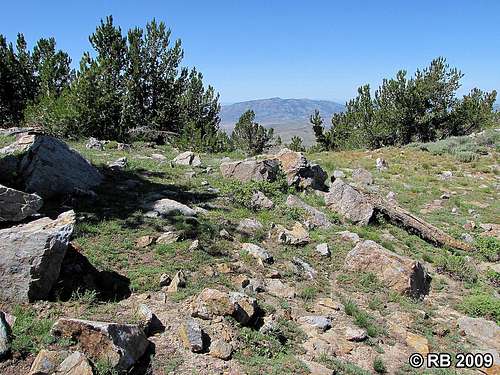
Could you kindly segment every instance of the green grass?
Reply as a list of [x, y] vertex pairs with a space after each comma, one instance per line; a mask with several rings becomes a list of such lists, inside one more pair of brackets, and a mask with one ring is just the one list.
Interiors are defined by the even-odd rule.
[[478, 252], [484, 259], [488, 261], [493, 262], [500, 260], [500, 240], [494, 237], [485, 237], [479, 236], [475, 242], [475, 246]]
[[365, 311], [359, 308], [355, 302], [351, 300], [345, 300], [342, 302], [344, 305], [344, 309], [345, 313], [353, 318], [354, 322], [357, 326], [366, 330], [367, 334], [371, 337], [376, 337], [384, 333], [383, 328], [378, 325], [373, 317]]
[[382, 374], [387, 373], [387, 369], [381, 357], [376, 357], [373, 362], [373, 368], [376, 373]]
[[448, 274], [455, 279], [471, 283], [477, 281], [478, 277], [478, 272], [474, 265], [464, 256], [448, 254], [443, 254], [438, 256], [434, 259], [434, 263], [437, 268], [439, 272], [443, 272]]
[[359, 367], [354, 364], [343, 361], [339, 359], [335, 358], [322, 354], [319, 358], [319, 362], [323, 364], [328, 368], [335, 371], [335, 374], [350, 375], [369, 375], [371, 373]]
[[0, 148], [2, 148], [14, 142], [15, 141], [15, 137], [14, 136], [10, 136], [0, 135]]
[[473, 292], [466, 296], [464, 298], [459, 307], [468, 315], [474, 317], [481, 317], [495, 321], [500, 325], [500, 299], [482, 290], [473, 291]]
[[35, 354], [44, 347], [55, 342], [55, 338], [49, 333], [54, 322], [51, 318], [43, 318], [38, 316], [37, 312], [33, 308], [25, 306], [16, 306], [13, 310], [12, 315], [16, 316], [16, 321], [12, 329], [12, 334], [13, 338], [11, 348], [13, 352], [17, 352], [23, 354]]

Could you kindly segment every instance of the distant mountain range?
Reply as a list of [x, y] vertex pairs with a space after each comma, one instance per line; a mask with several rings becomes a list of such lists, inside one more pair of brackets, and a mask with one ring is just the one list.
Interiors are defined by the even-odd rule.
[[221, 111], [221, 124], [222, 128], [228, 131], [232, 131], [241, 114], [250, 109], [254, 111], [256, 115], [256, 121], [266, 127], [273, 127], [278, 135], [279, 134], [284, 142], [288, 142], [292, 136], [297, 135], [303, 138], [306, 144], [311, 144], [313, 140], [313, 135], [311, 126], [309, 123], [309, 117], [316, 109], [319, 110], [325, 122], [325, 125], [329, 125], [331, 117], [335, 113], [341, 112], [345, 109], [344, 105], [335, 102], [323, 100], [270, 98], [264, 99], [241, 102], [222, 106]]

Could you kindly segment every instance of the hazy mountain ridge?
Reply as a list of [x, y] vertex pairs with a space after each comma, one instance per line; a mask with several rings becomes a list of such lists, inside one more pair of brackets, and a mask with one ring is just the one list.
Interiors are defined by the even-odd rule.
[[246, 101], [222, 106], [221, 111], [221, 127], [227, 130], [232, 130], [242, 113], [250, 109], [254, 110], [257, 122], [267, 127], [273, 127], [277, 133], [281, 136], [284, 141], [288, 141], [292, 135], [296, 135], [301, 136], [307, 144], [312, 143], [312, 130], [309, 124], [309, 117], [317, 108], [325, 120], [325, 124], [328, 125], [333, 114], [344, 110], [345, 106], [336, 102], [324, 100], [268, 98], [270, 99], [265, 99]]

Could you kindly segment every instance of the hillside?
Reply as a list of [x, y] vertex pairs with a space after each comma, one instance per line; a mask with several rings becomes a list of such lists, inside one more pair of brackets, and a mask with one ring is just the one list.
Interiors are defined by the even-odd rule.
[[241, 114], [250, 109], [254, 110], [257, 122], [267, 127], [273, 127], [286, 143], [292, 136], [297, 135], [303, 138], [306, 144], [311, 144], [313, 140], [313, 135], [309, 121], [309, 117], [317, 108], [325, 120], [325, 124], [328, 125], [333, 114], [344, 110], [344, 105], [335, 102], [322, 100], [269, 98], [271, 99], [265, 99], [248, 101], [222, 106], [221, 113], [221, 124], [224, 129], [231, 131]]
[[[60, 363], [72, 350], [86, 353], [77, 357], [81, 367], [95, 366], [94, 374], [117, 374], [116, 367], [130, 374], [375, 374], [418, 374], [407, 364], [411, 353], [500, 351], [499, 247], [499, 131], [493, 130], [474, 137], [464, 137], [433, 143], [369, 151], [325, 152], [305, 155], [310, 162], [319, 164], [329, 176], [337, 176], [328, 193], [320, 190], [326, 176], [315, 174], [314, 181], [294, 174], [295, 153], [280, 154], [288, 177], [273, 181], [238, 181], [249, 174], [233, 169], [228, 160], [240, 160], [244, 155], [181, 154], [171, 147], [140, 143], [130, 145], [96, 141], [70, 144], [90, 161], [102, 178], [93, 177], [97, 186], [49, 198], [36, 216], [23, 219], [17, 228], [0, 221], [0, 250], [6, 255], [0, 259], [0, 311], [0, 327], [12, 325], [12, 342], [0, 333], [0, 349], [7, 347], [0, 358], [0, 373], [7, 375], [26, 374], [41, 363]], [[335, 197], [338, 187], [362, 189], [388, 200], [452, 236], [465, 250], [432, 244], [361, 205]], [[43, 276], [51, 275], [52, 290], [39, 301], [24, 301], [21, 287], [32, 271], [21, 272], [27, 263], [21, 262], [40, 240], [42, 247], [68, 240], [68, 210], [74, 210], [75, 227], [58, 275], [56, 256], [45, 257], [38, 267], [49, 267]], [[71, 180], [58, 180], [58, 185], [40, 185], [46, 189], [60, 189], [68, 184], [89, 184], [93, 171], [73, 154], [64, 167]], [[21, 137], [18, 143], [0, 150], [0, 169], [13, 167], [10, 157], [22, 157], [31, 138]], [[23, 217], [37, 211], [38, 196], [24, 197]], [[50, 142], [52, 152], [44, 160], [64, 152], [63, 144], [46, 137], [39, 142]], [[43, 241], [45, 233], [64, 223], [57, 241]], [[62, 167], [52, 163], [39, 164], [38, 179], [29, 181], [32, 187], [40, 183], [44, 168]], [[0, 135], [0, 148], [15, 142], [13, 137]], [[29, 153], [26, 162], [37, 161], [43, 147]], [[62, 318], [120, 323], [111, 326]], [[19, 290], [12, 303], [3, 299], [11, 290]], [[86, 180], [77, 180], [78, 168], [86, 168]], [[126, 360], [117, 362], [118, 345], [124, 351]], [[498, 364], [483, 373], [498, 374]], [[17, 173], [15, 187], [24, 187]], [[0, 207], [0, 216], [14, 214]], [[445, 374], [430, 369], [425, 374]]]

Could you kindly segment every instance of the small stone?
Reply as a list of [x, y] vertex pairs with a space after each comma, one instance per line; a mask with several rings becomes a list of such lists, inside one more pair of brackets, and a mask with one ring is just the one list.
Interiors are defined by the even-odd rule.
[[229, 232], [225, 229], [221, 229], [219, 233], [219, 236], [224, 239], [232, 241], [233, 239], [233, 238]]
[[195, 353], [199, 353], [203, 351], [204, 347], [203, 342], [203, 332], [201, 328], [197, 322], [193, 319], [189, 319], [179, 327], [179, 335], [183, 344], [185, 348], [190, 350]]
[[457, 207], [453, 207], [451, 211], [453, 215], [454, 214], [458, 214], [459, 213], [459, 209]]
[[275, 237], [279, 243], [299, 246], [304, 245], [310, 242], [309, 234], [305, 227], [300, 223], [296, 222], [293, 226], [291, 230], [289, 230], [280, 225], [276, 225], [273, 231], [275, 233]]
[[451, 195], [448, 193], [443, 193], [440, 198], [444, 200], [450, 199]]
[[168, 160], [164, 155], [156, 153], [155, 153], [151, 155], [151, 158], [158, 161], [163, 162], [167, 161]]
[[386, 196], [386, 199], [391, 200], [389, 201], [394, 200], [395, 200], [396, 196], [396, 195], [393, 191], [389, 191]]
[[244, 325], [246, 325], [252, 320], [258, 309], [257, 301], [254, 298], [250, 297], [243, 293], [235, 292], [229, 293], [231, 303], [232, 303], [235, 308], [235, 312], [233, 314], [234, 318], [239, 322]]
[[186, 278], [183, 272], [182, 271], [178, 271], [172, 280], [167, 289], [168, 294], [169, 293], [173, 293], [177, 292], [179, 288], [184, 288], [186, 285]]
[[463, 226], [464, 229], [467, 230], [474, 230], [476, 227], [476, 225], [474, 221], [467, 221]]
[[247, 218], [249, 219], [242, 219], [239, 223], [237, 229], [237, 231], [243, 234], [248, 235], [252, 235], [258, 232], [259, 230], [263, 230], [263, 226], [258, 220], [251, 218]]
[[93, 375], [94, 373], [93, 368], [84, 354], [79, 352], [74, 352], [65, 359], [58, 367], [55, 374], [68, 375]]
[[230, 300], [229, 294], [215, 289], [205, 288], [198, 296], [194, 302], [192, 307], [192, 316], [208, 320], [218, 316], [227, 316], [231, 315], [235, 312], [235, 308], [233, 304]]
[[269, 254], [266, 250], [259, 246], [251, 243], [242, 243], [241, 246], [243, 251], [246, 251], [247, 253], [265, 263], [271, 264], [274, 260], [271, 254]]
[[11, 328], [8, 323], [4, 312], [0, 311], [0, 360], [1, 360], [10, 352], [11, 336]]
[[31, 366], [30, 370], [29, 375], [53, 374], [58, 366], [71, 354], [67, 351], [54, 351], [42, 349], [37, 355]]
[[358, 328], [348, 327], [346, 330], [346, 338], [348, 341], [352, 341], [359, 342], [363, 341], [368, 337], [367, 333], [364, 329]]
[[167, 232], [162, 234], [161, 234], [156, 241], [157, 244], [170, 244], [178, 241], [180, 237], [178, 233], [174, 232]]
[[426, 356], [429, 352], [428, 340], [424, 337], [410, 332], [407, 332], [406, 340], [406, 344], [415, 350], [422, 355]]
[[303, 260], [297, 257], [292, 258], [292, 262], [298, 269], [299, 273], [303, 273], [311, 280], [315, 278], [317, 274], [316, 270], [309, 264]]
[[343, 171], [339, 170], [334, 170], [332, 176], [335, 178], [333, 179], [344, 178], [345, 176], [345, 175]]
[[323, 332], [331, 328], [332, 324], [331, 319], [325, 316], [304, 316], [297, 319], [298, 323], [309, 326], [321, 332]]
[[467, 243], [474, 243], [474, 239], [471, 235], [467, 233], [463, 233], [461, 236], [462, 240]]
[[203, 186], [208, 186], [209, 184], [209, 182], [205, 180], [201, 181], [200, 185]]
[[188, 251], [194, 251], [198, 249], [199, 247], [199, 240], [194, 240], [189, 247]]
[[250, 203], [250, 208], [251, 208], [255, 210], [272, 209], [274, 207], [274, 203], [263, 193], [259, 191], [257, 191], [252, 195]]
[[316, 246], [316, 252], [320, 254], [322, 256], [329, 257], [331, 254], [327, 243], [321, 243]]
[[444, 171], [442, 172], [441, 173], [440, 178], [443, 180], [448, 180], [452, 178], [453, 177], [453, 173], [450, 171]]
[[219, 339], [211, 343], [210, 348], [210, 355], [216, 358], [218, 358], [224, 360], [228, 360], [230, 359], [232, 354], [233, 348], [231, 344]]
[[153, 243], [155, 239], [155, 237], [151, 236], [147, 235], [149, 236], [144, 236], [140, 237], [135, 241], [136, 247], [141, 248], [145, 248], [147, 247]]
[[371, 173], [365, 169], [361, 168], [356, 168], [352, 173], [352, 177], [355, 183], [364, 186], [372, 185], [373, 183], [373, 177]]
[[277, 297], [291, 299], [295, 298], [296, 294], [296, 290], [292, 287], [283, 283], [280, 279], [272, 279], [270, 278], [265, 280], [265, 287], [267, 292], [272, 295]]
[[360, 241], [360, 238], [358, 234], [356, 233], [351, 232], [347, 231], [342, 231], [337, 233], [340, 235], [341, 240], [346, 241], [348, 241], [356, 243]]
[[379, 158], [376, 159], [376, 168], [380, 171], [384, 171], [388, 169], [388, 164], [385, 159], [379, 157]]
[[126, 157], [122, 157], [114, 161], [115, 162], [108, 163], [109, 168], [113, 170], [123, 170], [126, 168], [127, 164], [127, 159]]
[[169, 275], [164, 273], [160, 277], [160, 281], [159, 283], [161, 287], [164, 287], [169, 286], [172, 280], [170, 276]]

